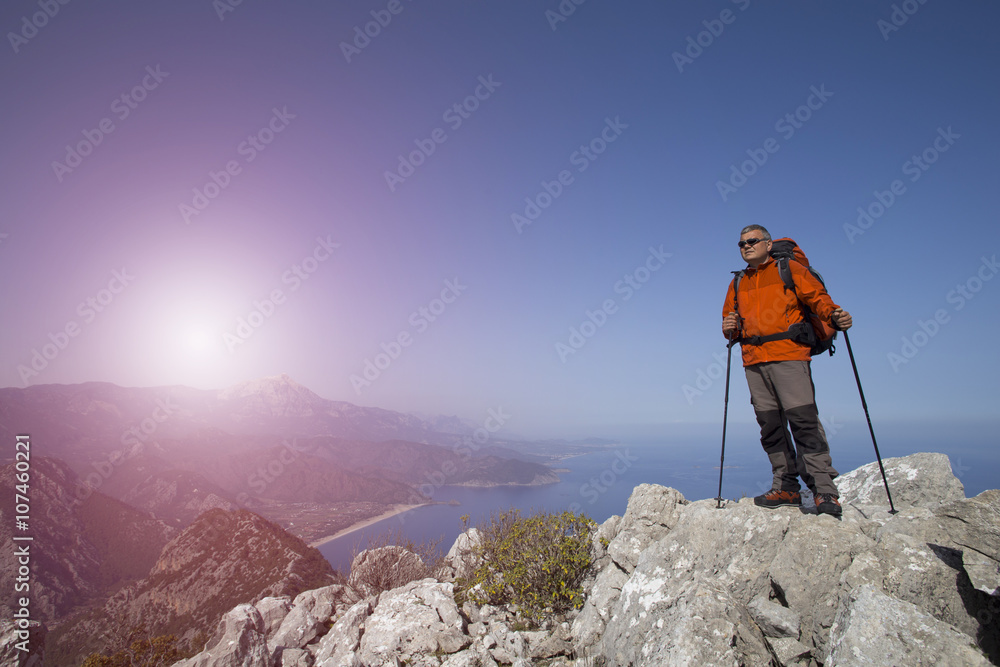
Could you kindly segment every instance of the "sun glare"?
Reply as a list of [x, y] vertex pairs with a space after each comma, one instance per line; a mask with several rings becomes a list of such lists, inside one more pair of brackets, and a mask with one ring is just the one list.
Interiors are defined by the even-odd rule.
[[188, 350], [201, 353], [209, 350], [212, 346], [213, 342], [213, 338], [209, 332], [203, 328], [197, 327], [193, 327], [188, 329], [185, 335], [186, 346]]

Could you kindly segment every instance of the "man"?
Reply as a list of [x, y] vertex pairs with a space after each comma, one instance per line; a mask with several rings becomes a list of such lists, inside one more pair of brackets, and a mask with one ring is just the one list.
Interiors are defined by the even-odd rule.
[[818, 512], [840, 517], [839, 491], [832, 481], [839, 474], [833, 467], [826, 436], [819, 419], [811, 373], [809, 346], [786, 337], [753, 344], [746, 337], [782, 334], [792, 325], [807, 320], [798, 301], [805, 304], [822, 319], [842, 331], [852, 326], [852, 316], [833, 302], [820, 281], [797, 261], [788, 262], [795, 288], [794, 293], [787, 289], [780, 275], [777, 263], [770, 255], [772, 240], [767, 230], [759, 225], [749, 225], [742, 230], [738, 246], [747, 266], [738, 287], [738, 300], [734, 300], [733, 283], [729, 288], [724, 305], [722, 331], [729, 340], [739, 340], [752, 403], [761, 431], [761, 443], [771, 462], [773, 474], [772, 490], [754, 498], [756, 505], [768, 508], [801, 505], [798, 477], [813, 491]]

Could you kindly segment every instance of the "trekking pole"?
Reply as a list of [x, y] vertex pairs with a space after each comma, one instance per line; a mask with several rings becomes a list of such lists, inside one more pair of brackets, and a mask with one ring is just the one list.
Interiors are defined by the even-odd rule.
[[717, 500], [717, 509], [721, 509], [723, 500], [722, 495], [722, 485], [724, 466], [724, 461], [728, 407], [728, 403], [730, 383], [731, 353], [732, 348], [736, 341], [735, 337], [729, 341], [727, 348], [727, 358], [726, 379], [724, 405], [724, 416], [720, 462], [720, 469], [718, 495], [715, 499]]
[[877, 459], [890, 505], [889, 513], [894, 514], [898, 512], [894, 507], [881, 458], [877, 444], [869, 413], [868, 407], [864, 396], [861, 383], [847, 331], [843, 331], [844, 336], [856, 380], [858, 387], [861, 400], [863, 406]]

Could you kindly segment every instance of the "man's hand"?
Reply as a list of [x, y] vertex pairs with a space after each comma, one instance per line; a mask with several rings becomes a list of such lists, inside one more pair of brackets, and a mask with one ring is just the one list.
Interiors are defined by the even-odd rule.
[[850, 313], [838, 307], [832, 314], [831, 318], [835, 327], [839, 330], [845, 331], [851, 327], [853, 322]]
[[732, 339], [735, 335], [738, 329], [738, 316], [734, 311], [724, 317], [722, 324], [722, 331], [727, 338]]

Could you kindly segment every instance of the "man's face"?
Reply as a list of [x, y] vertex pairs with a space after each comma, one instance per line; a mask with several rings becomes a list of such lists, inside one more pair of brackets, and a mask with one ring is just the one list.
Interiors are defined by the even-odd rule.
[[[771, 240], [763, 240], [764, 236], [760, 230], [754, 230], [741, 235], [740, 241], [744, 244], [740, 249], [741, 255], [750, 267], [756, 267], [767, 259], [772, 245]], [[756, 238], [757, 242], [752, 243]]]

